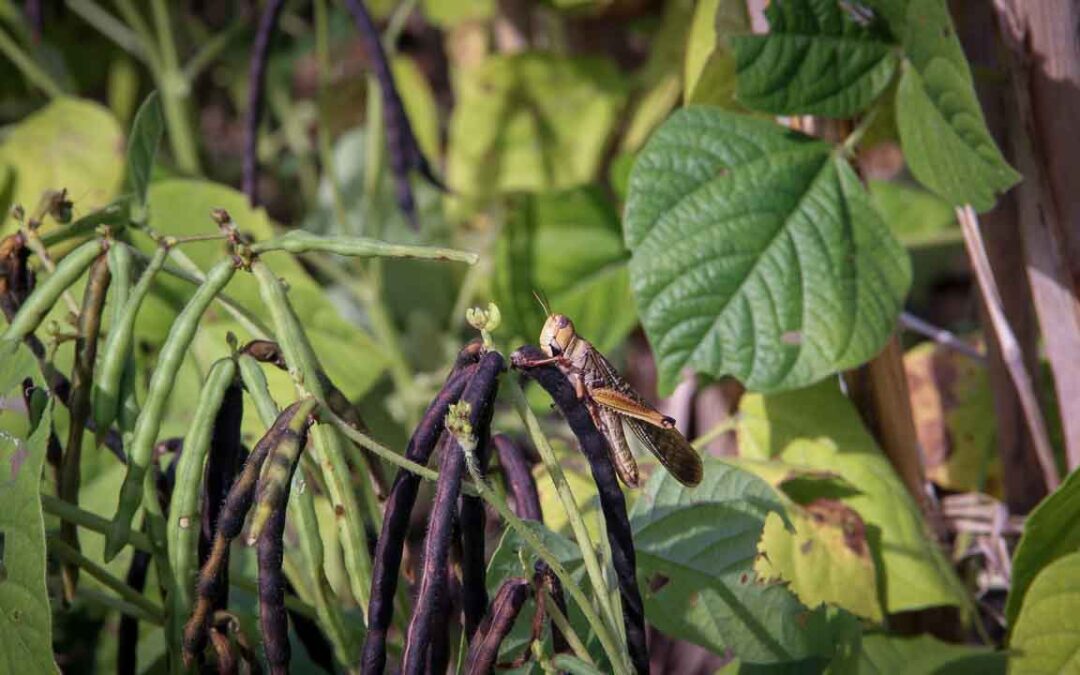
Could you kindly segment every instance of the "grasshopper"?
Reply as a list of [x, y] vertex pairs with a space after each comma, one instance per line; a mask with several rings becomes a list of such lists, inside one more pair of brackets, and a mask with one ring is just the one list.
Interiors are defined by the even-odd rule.
[[548, 358], [526, 364], [532, 366], [556, 364], [573, 384], [579, 398], [583, 400], [595, 425], [608, 441], [612, 462], [621, 480], [629, 487], [636, 487], [639, 482], [638, 468], [631, 448], [638, 450], [643, 446], [656, 456], [669, 472], [684, 485], [695, 486], [703, 479], [703, 467], [699, 454], [675, 427], [675, 420], [649, 406], [607, 359], [588, 341], [576, 333], [573, 322], [566, 315], [549, 313], [545, 308], [548, 317], [540, 334], [540, 347]]

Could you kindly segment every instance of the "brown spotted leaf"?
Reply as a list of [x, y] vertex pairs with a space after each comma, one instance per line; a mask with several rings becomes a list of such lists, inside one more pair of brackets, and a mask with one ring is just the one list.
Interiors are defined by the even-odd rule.
[[761, 578], [785, 581], [804, 604], [811, 609], [823, 603], [839, 606], [862, 618], [879, 621], [883, 618], [878, 595], [878, 584], [870, 548], [866, 538], [866, 526], [859, 514], [841, 501], [833, 499], [818, 499], [805, 506], [790, 505], [788, 511], [795, 528], [794, 532], [789, 531], [778, 516], [770, 513], [758, 548], [761, 554], [755, 564], [755, 570]]

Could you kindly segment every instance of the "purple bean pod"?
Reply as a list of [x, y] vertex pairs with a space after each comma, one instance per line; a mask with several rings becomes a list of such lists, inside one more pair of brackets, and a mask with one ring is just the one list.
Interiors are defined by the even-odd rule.
[[[205, 564], [211, 552], [215, 525], [218, 521], [226, 497], [243, 465], [247, 454], [241, 443], [241, 430], [243, 415], [243, 390], [239, 381], [235, 381], [226, 390], [213, 424], [210, 447], [205, 466], [201, 500], [203, 505], [198, 544], [198, 559], [200, 567]], [[217, 595], [211, 599], [211, 608], [215, 610], [226, 609], [228, 605], [228, 552], [226, 551]]]
[[[467, 642], [471, 641], [480, 623], [487, 612], [489, 599], [487, 594], [485, 542], [486, 536], [486, 513], [483, 501], [478, 495], [461, 494], [460, 499], [460, 525], [462, 549], [461, 562], [461, 585], [463, 625]], [[491, 439], [490, 429], [494, 406], [489, 406], [475, 427], [476, 446], [475, 450], [479, 471], [483, 475], [489, 462]]]
[[[449, 553], [453, 536], [453, 523], [456, 512], [455, 505], [459, 496], [465, 468], [465, 454], [452, 434], [443, 434], [440, 444], [441, 464], [425, 542], [423, 570], [416, 601], [407, 632], [401, 672], [405, 675], [419, 675], [423, 672], [430, 643], [438, 595], [445, 592]], [[469, 405], [469, 423], [473, 429], [481, 428], [493, 405], [500, 373], [504, 370], [504, 359], [497, 351], [485, 353], [461, 397], [462, 402]]]
[[511, 577], [506, 579], [500, 587], [492, 604], [491, 612], [484, 618], [468, 651], [464, 670], [467, 675], [487, 675], [494, 671], [501, 643], [512, 628], [530, 592], [530, 583], [525, 579], [518, 577]]
[[[636, 556], [624, 497], [610, 460], [610, 454], [606, 439], [596, 428], [583, 402], [579, 399], [573, 386], [554, 364], [519, 368], [523, 374], [537, 381], [548, 393], [560, 410], [577, 439], [588, 462], [596, 485], [612, 551], [612, 561], [620, 588], [628, 650], [633, 666], [638, 673], [646, 674], [650, 671], [644, 620], [643, 602], [636, 581]], [[511, 355], [511, 363], [516, 367], [520, 364], [543, 360], [546, 356], [537, 346], [527, 345], [520, 348]]]
[[265, 93], [265, 76], [271, 40], [276, 29], [284, 4], [284, 0], [268, 0], [260, 18], [252, 50], [249, 68], [249, 83], [247, 107], [244, 117], [244, 136], [242, 178], [242, 189], [251, 206], [257, 206], [258, 159], [257, 154], [258, 128], [262, 112]]
[[[399, 471], [390, 490], [386, 501], [383, 522], [373, 558], [372, 581], [368, 615], [368, 633], [362, 649], [361, 668], [364, 675], [379, 675], [384, 671], [386, 656], [386, 634], [393, 618], [393, 598], [396, 591], [404, 544], [411, 512], [415, 503], [420, 482], [419, 477], [406, 471]], [[425, 412], [405, 450], [405, 458], [426, 465], [442, 432], [444, 420], [449, 407], [459, 399], [463, 390], [476, 371], [480, 344], [473, 342], [459, 353], [455, 365], [442, 388]]]

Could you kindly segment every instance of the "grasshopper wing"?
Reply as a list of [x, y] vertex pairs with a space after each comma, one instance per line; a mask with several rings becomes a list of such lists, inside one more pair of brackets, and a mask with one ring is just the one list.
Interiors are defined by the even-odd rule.
[[677, 480], [690, 488], [699, 484], [703, 477], [703, 465], [698, 453], [677, 429], [660, 427], [634, 417], [623, 417], [622, 421], [626, 436], [631, 446], [643, 446], [651, 452]]

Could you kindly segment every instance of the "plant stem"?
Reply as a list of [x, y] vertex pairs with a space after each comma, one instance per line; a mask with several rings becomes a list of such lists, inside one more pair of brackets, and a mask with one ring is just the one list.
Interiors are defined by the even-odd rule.
[[314, 6], [315, 47], [318, 66], [317, 121], [317, 149], [322, 172], [330, 184], [335, 216], [342, 233], [347, 233], [348, 228], [347, 215], [340, 182], [334, 163], [328, 117], [326, 110], [326, 100], [330, 82], [330, 57], [328, 16], [326, 0], [315, 0]]
[[[51, 495], [41, 494], [41, 501], [44, 512], [96, 533], [104, 535], [111, 529], [111, 521]], [[147, 552], [152, 552], [150, 540], [142, 531], [132, 530], [127, 542], [136, 550]]]
[[737, 414], [719, 422], [703, 434], [697, 437], [691, 444], [696, 450], [700, 450], [716, 439], [724, 434], [736, 429], [739, 421]]
[[[612, 606], [602, 570], [595, 551], [591, 545], [591, 538], [566, 477], [550, 444], [543, 433], [538, 420], [529, 405], [523, 390], [515, 380], [509, 387], [513, 403], [543, 461], [565, 511], [573, 533], [581, 551], [587, 574], [590, 580], [595, 598], [604, 614], [609, 626], [614, 627], [619, 623], [619, 619]], [[614, 664], [623, 662], [614, 660]]]
[[92, 0], [66, 0], [66, 7], [77, 15], [96, 30], [126, 52], [149, 66], [150, 61], [138, 35], [130, 28]]
[[163, 609], [113, 575], [105, 568], [85, 556], [76, 549], [56, 536], [50, 535], [48, 539], [49, 549], [60, 558], [79, 567], [107, 587], [115, 592], [125, 601], [137, 607], [151, 617], [157, 623], [164, 623], [164, 613]]
[[37, 64], [1, 26], [0, 28], [0, 50], [21, 72], [28, 82], [40, 89], [51, 98], [55, 99], [64, 95], [63, 90], [48, 73]]
[[108, 609], [116, 611], [157, 626], [163, 626], [164, 622], [162, 618], [146, 612], [143, 608], [105, 593], [100, 592], [90, 588], [80, 588], [77, 597]]
[[160, 67], [156, 78], [162, 100], [164, 116], [169, 130], [168, 135], [177, 167], [184, 173], [197, 176], [201, 173], [199, 164], [198, 151], [191, 124], [187, 102], [190, 91], [189, 83], [180, 67], [167, 4], [164, 0], [151, 0], [151, 9], [158, 39], [160, 59]]
[[591, 665], [595, 665], [585, 646], [574, 630], [568, 619], [563, 613], [546, 589], [541, 588], [540, 591], [543, 595], [544, 607], [552, 621], [561, 632], [574, 653], [581, 660]]

